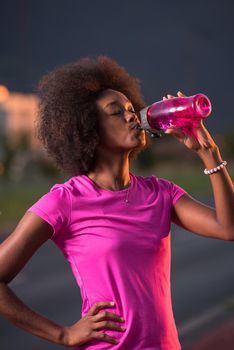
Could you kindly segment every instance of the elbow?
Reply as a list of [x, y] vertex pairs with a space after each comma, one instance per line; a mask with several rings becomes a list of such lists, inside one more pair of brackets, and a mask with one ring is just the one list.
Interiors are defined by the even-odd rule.
[[0, 289], [5, 288], [5, 287], [7, 284], [7, 283], [1, 280], [0, 281]]
[[230, 227], [230, 228], [225, 229], [223, 234], [224, 236], [224, 240], [229, 241], [234, 241], [234, 227]]
[[5, 284], [7, 284], [4, 280], [0, 278], [0, 285]]
[[5, 278], [2, 276], [0, 276], [0, 285], [7, 285], [7, 284], [11, 282], [9, 281], [7, 281], [6, 278]]
[[234, 241], [234, 236], [230, 237], [226, 240], [229, 241]]

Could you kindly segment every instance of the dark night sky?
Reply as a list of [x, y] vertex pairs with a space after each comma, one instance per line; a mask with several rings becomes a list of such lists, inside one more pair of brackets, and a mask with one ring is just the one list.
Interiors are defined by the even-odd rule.
[[233, 124], [232, 102], [234, 98], [233, 70], [234, 56], [234, 0], [199, 0], [195, 1], [183, 0], [174, 1], [138, 0], [115, 1], [107, 0], [92, 1], [66, 0], [44, 0], [40, 1], [28, 0], [12, 0], [1, 3], [0, 19], [1, 27], [0, 84], [5, 84], [12, 91], [32, 92], [41, 76], [58, 65], [74, 61], [81, 57], [102, 54], [108, 55], [127, 68], [130, 73], [141, 79], [143, 95], [148, 104], [161, 99], [167, 93], [175, 94], [179, 89], [189, 96], [201, 91], [210, 97], [213, 107], [213, 114], [206, 122], [208, 127], [213, 131], [220, 131], [229, 129]]

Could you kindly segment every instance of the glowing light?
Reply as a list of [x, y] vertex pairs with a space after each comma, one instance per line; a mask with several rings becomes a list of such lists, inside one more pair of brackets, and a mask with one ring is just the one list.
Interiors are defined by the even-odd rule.
[[178, 106], [176, 107], [171, 107], [169, 110], [170, 113], [173, 113], [177, 111], [183, 111], [185, 109], [184, 106]]
[[0, 103], [1, 103], [5, 102], [8, 98], [10, 94], [9, 91], [6, 86], [2, 85], [0, 85]]

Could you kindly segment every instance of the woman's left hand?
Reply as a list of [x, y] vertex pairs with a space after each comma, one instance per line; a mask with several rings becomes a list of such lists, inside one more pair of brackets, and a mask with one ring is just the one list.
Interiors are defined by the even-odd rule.
[[[166, 130], [166, 133], [169, 133], [174, 135], [179, 141], [179, 142], [184, 143], [186, 147], [198, 153], [203, 153], [203, 151], [207, 151], [209, 149], [211, 150], [217, 148], [217, 146], [214, 141], [207, 129], [205, 127], [202, 120], [201, 120], [196, 127], [194, 127], [189, 131], [188, 129], [188, 132], [184, 131], [184, 132], [180, 129], [176, 129], [170, 128]], [[163, 97], [163, 100], [173, 98], [177, 96], [167, 95], [167, 97]], [[181, 92], [177, 92], [178, 97], [187, 97]]]

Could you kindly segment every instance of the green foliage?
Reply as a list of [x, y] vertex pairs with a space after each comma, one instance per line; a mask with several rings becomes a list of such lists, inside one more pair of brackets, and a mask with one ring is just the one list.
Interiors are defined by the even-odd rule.
[[233, 132], [229, 132], [227, 133], [222, 137], [224, 138], [225, 150], [228, 156], [233, 157], [234, 157], [234, 134]]
[[134, 165], [137, 170], [141, 172], [144, 172], [152, 168], [153, 165], [154, 167], [155, 161], [155, 155], [151, 147], [146, 149], [142, 151], [141, 152], [134, 161]]
[[10, 144], [9, 140], [5, 134], [1, 133], [0, 136], [0, 160], [2, 172], [1, 170], [1, 176], [5, 178], [9, 178], [11, 164], [13, 159], [14, 159], [15, 153], [15, 151]]
[[23, 183], [18, 184], [10, 181], [1, 180], [0, 185], [0, 190], [1, 194], [0, 199], [0, 213], [1, 217], [0, 224], [0, 234], [3, 228], [10, 226], [20, 220], [20, 219], [28, 208], [45, 193], [48, 191], [52, 184], [51, 182], [38, 184], [28, 183], [29, 184]]
[[59, 175], [59, 171], [48, 158], [41, 150], [33, 150], [31, 146], [30, 135], [26, 132], [22, 132], [17, 134], [15, 139], [13, 140], [6, 136], [6, 134], [0, 134], [0, 179], [10, 180], [14, 181], [29, 180], [33, 180], [40, 177], [49, 178], [54, 178]]
[[[52, 163], [42, 152], [32, 151], [29, 145], [29, 140], [27, 136], [22, 134], [17, 147], [13, 147], [5, 135], [0, 134], [0, 165], [3, 164], [5, 171], [0, 178], [0, 233], [4, 226], [17, 222], [28, 208], [38, 199], [44, 194], [48, 192], [51, 186], [56, 183], [63, 183], [65, 180]], [[178, 145], [177, 141], [173, 142], [171, 137], [166, 138], [153, 142], [151, 146], [140, 153], [137, 158], [133, 160], [132, 166], [134, 174], [145, 176], [153, 174], [174, 182], [186, 190], [190, 194], [196, 198], [207, 196], [213, 196], [212, 192], [212, 188], [209, 176], [205, 176], [203, 173], [204, 166], [198, 157], [185, 149], [183, 145]], [[234, 136], [232, 132], [222, 136], [222, 143], [220, 148], [223, 159], [227, 160], [228, 164], [227, 168], [231, 177], [234, 178]], [[17, 179], [17, 181], [13, 181], [11, 176], [14, 168], [16, 157], [19, 158], [20, 167], [23, 167], [22, 177]], [[25, 154], [29, 156], [27, 164], [21, 164], [21, 160]]]

